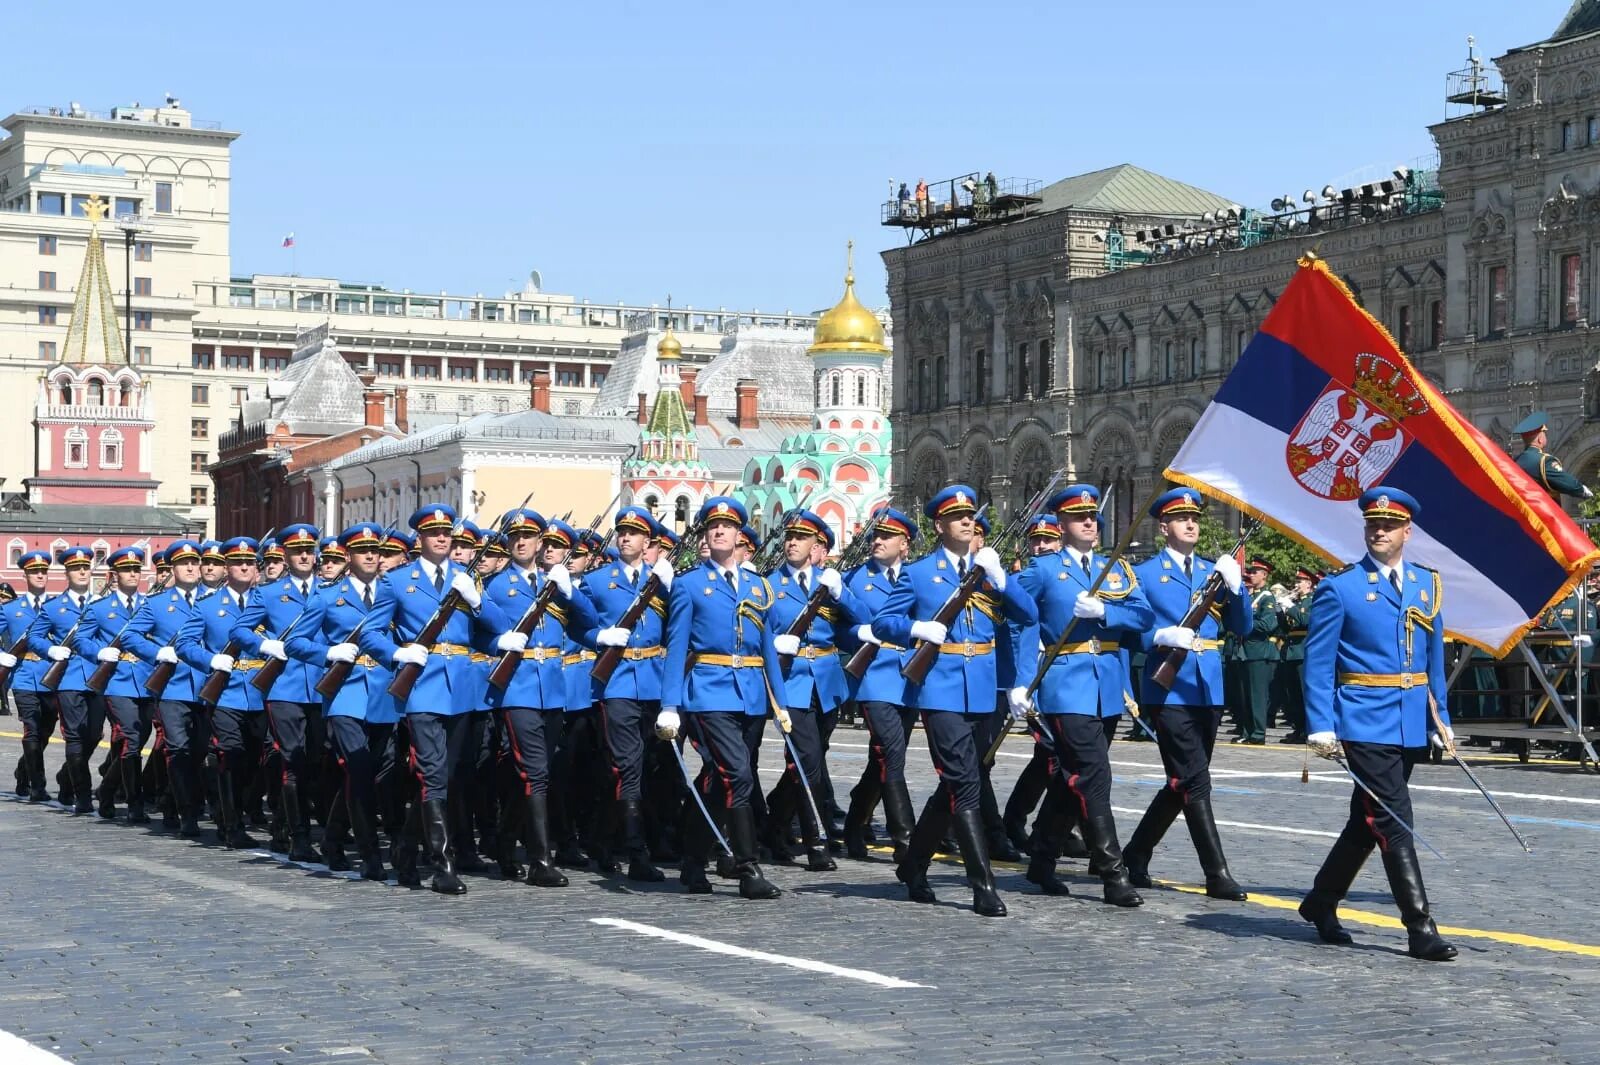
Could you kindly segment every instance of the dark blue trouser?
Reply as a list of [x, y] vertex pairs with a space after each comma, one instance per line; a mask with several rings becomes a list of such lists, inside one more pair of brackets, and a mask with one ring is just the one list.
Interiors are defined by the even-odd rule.
[[318, 772], [326, 747], [322, 705], [268, 699], [266, 706], [266, 715], [281, 757], [282, 783], [315, 789], [320, 776]]
[[682, 717], [685, 735], [708, 765], [710, 772], [701, 774], [706, 803], [713, 810], [719, 805], [726, 809], [750, 807], [755, 778], [751, 766], [752, 755], [746, 740], [746, 724], [752, 718], [764, 727], [765, 719], [728, 711], [697, 712], [685, 711]]
[[600, 721], [607, 749], [610, 778], [610, 797], [619, 800], [642, 800], [646, 745], [649, 736], [653, 734], [654, 718], [659, 707], [658, 703], [627, 698], [608, 698], [603, 701]]
[[1222, 708], [1169, 704], [1144, 708], [1146, 719], [1154, 721], [1158, 739], [1158, 746], [1167, 778], [1166, 789], [1176, 795], [1181, 802], [1209, 798], [1212, 788], [1209, 768]]
[[103, 736], [106, 713], [105, 699], [95, 692], [59, 690], [56, 694], [60, 715], [60, 725], [65, 743], [65, 755], [69, 763], [78, 758], [87, 759], [92, 756]]
[[13, 689], [23, 733], [24, 741], [34, 741], [39, 743], [41, 750], [46, 746], [59, 718], [58, 699], [56, 693], [48, 691], [25, 691]]
[[472, 769], [464, 760], [471, 721], [467, 714], [445, 715], [426, 713], [410, 713], [406, 719], [410, 737], [410, 766], [421, 790], [420, 801], [448, 801], [448, 787], [451, 779], [459, 779], [462, 772]]
[[106, 696], [105, 700], [109, 719], [112, 724], [112, 742], [113, 756], [119, 758], [140, 753], [151, 731], [153, 700], [123, 696]]
[[367, 811], [376, 811], [379, 783], [391, 781], [395, 770], [394, 723], [368, 723], [362, 719], [343, 715], [330, 715], [325, 721], [336, 758], [343, 771], [345, 793]]
[[502, 707], [499, 711], [503, 723], [505, 739], [510, 755], [510, 764], [521, 795], [545, 795], [549, 793], [552, 766], [560, 741], [565, 713], [561, 708], [545, 709], [521, 707]]
[[[1415, 824], [1408, 784], [1414, 766], [1428, 756], [1428, 747], [1414, 747], [1347, 741], [1343, 744], [1348, 766], [1407, 824]], [[1361, 788], [1352, 784], [1349, 815], [1342, 834], [1351, 839], [1365, 842], [1375, 840], [1382, 851], [1386, 852], [1395, 844], [1408, 842], [1412, 836]]]
[[990, 713], [970, 714], [953, 711], [922, 709], [921, 715], [932, 761], [940, 779], [938, 787], [928, 803], [928, 809], [946, 801], [951, 813], [980, 809], [981, 800], [980, 743], [986, 748], [988, 740], [981, 739], [989, 728]]
[[1076, 813], [1084, 818], [1111, 817], [1110, 798], [1112, 775], [1109, 762], [1105, 720], [1114, 720], [1075, 714], [1048, 714], [1040, 717], [1052, 740], [1053, 748], [1050, 755], [1050, 769], [1068, 788], [1077, 805]]
[[218, 770], [233, 774], [241, 787], [248, 783], [255, 768], [259, 763], [267, 732], [266, 714], [261, 711], [247, 711], [217, 706], [211, 709], [210, 735], [212, 752], [218, 756]]
[[907, 744], [916, 719], [916, 710], [881, 701], [868, 701], [857, 704], [869, 730], [870, 742], [867, 766], [861, 778], [866, 781], [870, 778], [880, 786], [885, 783], [904, 780]]

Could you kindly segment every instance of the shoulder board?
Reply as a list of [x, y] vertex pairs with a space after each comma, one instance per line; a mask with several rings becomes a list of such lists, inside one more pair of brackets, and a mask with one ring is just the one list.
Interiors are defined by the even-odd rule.
[[1359, 563], [1350, 563], [1330, 574], [1329, 577], [1336, 577], [1359, 568]]

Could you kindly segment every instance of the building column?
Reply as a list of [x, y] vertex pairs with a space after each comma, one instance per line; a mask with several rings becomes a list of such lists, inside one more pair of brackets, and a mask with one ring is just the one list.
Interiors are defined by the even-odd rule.
[[324, 528], [330, 529], [336, 532], [343, 528], [340, 512], [340, 497], [338, 477], [328, 472], [324, 489]]

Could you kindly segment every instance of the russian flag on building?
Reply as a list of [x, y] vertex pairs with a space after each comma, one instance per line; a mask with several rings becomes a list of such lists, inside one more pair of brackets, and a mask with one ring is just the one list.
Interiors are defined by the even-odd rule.
[[1352, 562], [1364, 556], [1363, 519], [1354, 501], [1366, 489], [1381, 482], [1411, 492], [1422, 506], [1405, 557], [1440, 572], [1444, 590], [1443, 612], [1449, 634], [1501, 656], [1508, 652], [1539, 615], [1567, 594], [1600, 551], [1549, 495], [1522, 472], [1507, 453], [1465, 420], [1400, 352], [1388, 332], [1360, 307], [1322, 261], [1307, 257], [1166, 471], [1167, 477], [1257, 516], [1331, 560]]
[[282, 248], [290, 248], [295, 246], [295, 237], [292, 232], [283, 237]]

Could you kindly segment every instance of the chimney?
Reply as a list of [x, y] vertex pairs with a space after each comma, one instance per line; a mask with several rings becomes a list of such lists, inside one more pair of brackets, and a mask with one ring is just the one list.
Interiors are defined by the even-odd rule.
[[736, 393], [735, 424], [739, 429], [754, 429], [759, 427], [758, 406], [758, 381], [751, 379], [742, 379], [736, 383]]
[[638, 392], [637, 421], [638, 425], [647, 425], [649, 418], [649, 412], [647, 404], [648, 400], [647, 392]]
[[693, 411], [695, 402], [695, 382], [697, 371], [686, 367], [680, 367], [680, 385], [679, 389], [682, 402], [687, 411]]
[[381, 428], [385, 421], [384, 400], [384, 390], [367, 387], [363, 389], [364, 427]]
[[394, 387], [394, 423], [401, 433], [409, 433], [408, 400], [408, 387], [403, 385]]
[[531, 382], [530, 409], [546, 413], [550, 413], [551, 385], [551, 377], [549, 372], [545, 370], [535, 370], [532, 375]]
[[709, 427], [708, 408], [708, 397], [702, 394], [694, 396], [693, 422], [696, 427]]

